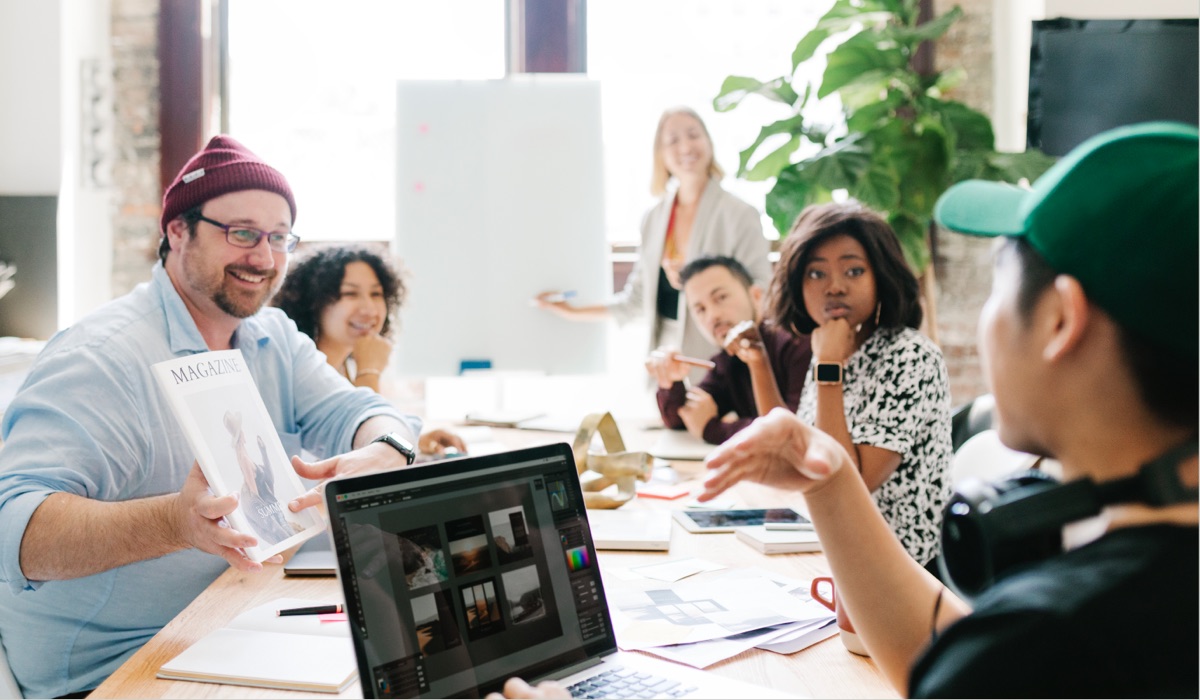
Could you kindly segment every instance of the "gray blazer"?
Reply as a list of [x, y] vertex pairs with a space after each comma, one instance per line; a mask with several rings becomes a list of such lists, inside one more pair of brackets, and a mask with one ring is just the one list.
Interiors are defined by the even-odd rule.
[[[768, 257], [769, 245], [763, 234], [760, 213], [752, 206], [725, 191], [716, 179], [710, 179], [700, 199], [685, 257], [688, 261], [705, 254], [729, 256], [739, 260], [748, 270], [757, 284], [766, 289], [771, 273]], [[661, 325], [657, 316], [657, 296], [660, 265], [665, 243], [666, 231], [675, 196], [672, 190], [644, 216], [641, 227], [642, 242], [639, 260], [635, 262], [624, 289], [609, 303], [609, 309], [619, 321], [625, 322], [638, 315], [651, 319], [650, 350], [656, 349], [661, 343]], [[687, 309], [685, 297], [681, 293], [678, 317], [684, 325], [680, 350], [683, 354], [706, 359], [720, 350], [705, 339]]]

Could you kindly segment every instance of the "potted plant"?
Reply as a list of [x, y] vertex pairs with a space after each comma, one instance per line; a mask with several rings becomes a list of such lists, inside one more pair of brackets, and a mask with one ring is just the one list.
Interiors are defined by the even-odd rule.
[[[767, 81], [741, 76], [727, 76], [713, 103], [717, 112], [731, 111], [747, 96], [758, 95], [790, 106], [792, 115], [763, 127], [755, 141], [740, 153], [737, 175], [752, 181], [775, 179], [764, 208], [783, 237], [802, 209], [812, 203], [830, 200], [838, 189], [884, 214], [896, 231], [907, 258], [921, 281], [928, 315], [934, 317], [929, 236], [935, 201], [948, 187], [961, 180], [975, 178], [1017, 182], [1023, 178], [1032, 181], [1053, 163], [1053, 159], [1033, 149], [1020, 153], [997, 153], [990, 118], [962, 103], [945, 98], [945, 94], [965, 77], [961, 69], [928, 73], [917, 70], [913, 60], [922, 42], [937, 40], [963, 15], [960, 7], [920, 24], [920, 0], [836, 0], [832, 7], [798, 43], [791, 57], [792, 73]], [[819, 85], [801, 84], [796, 70], [812, 60], [826, 40], [838, 44], [826, 54], [826, 65]], [[840, 121], [823, 124], [806, 116], [806, 107], [835, 94], [841, 101]], [[781, 134], [788, 140], [755, 159], [764, 143]]]

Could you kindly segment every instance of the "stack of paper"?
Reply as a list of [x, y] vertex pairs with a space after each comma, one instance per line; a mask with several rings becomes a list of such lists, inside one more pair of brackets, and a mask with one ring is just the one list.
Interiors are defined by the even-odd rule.
[[[665, 586], [647, 580], [641, 586], [608, 592], [619, 646], [626, 650], [641, 650], [698, 668], [704, 668], [755, 647], [786, 654], [793, 653], [836, 634], [836, 615], [809, 597], [809, 582], [782, 577], [757, 569], [733, 570], [697, 583], [682, 582]], [[703, 560], [676, 561], [674, 570], [709, 571], [720, 566], [703, 566]], [[652, 569], [640, 567], [631, 571], [658, 580], [679, 580], [657, 574], [664, 564]]]

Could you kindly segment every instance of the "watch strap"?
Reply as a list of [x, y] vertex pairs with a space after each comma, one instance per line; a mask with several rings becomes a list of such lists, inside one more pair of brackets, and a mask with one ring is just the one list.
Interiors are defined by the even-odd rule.
[[380, 442], [386, 443], [398, 451], [406, 458], [407, 464], [411, 465], [414, 461], [416, 457], [416, 451], [412, 443], [399, 433], [393, 432], [381, 435], [373, 440], [372, 444]]

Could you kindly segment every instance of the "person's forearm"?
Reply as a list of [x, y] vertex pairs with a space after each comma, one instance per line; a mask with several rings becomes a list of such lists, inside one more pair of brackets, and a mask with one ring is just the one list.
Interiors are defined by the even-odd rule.
[[[805, 496], [809, 512], [834, 578], [839, 596], [855, 629], [866, 645], [873, 659], [900, 693], [907, 692], [910, 669], [929, 641], [935, 604], [942, 585], [908, 555], [875, 505], [862, 479], [848, 469], [842, 469]], [[968, 606], [947, 590], [942, 593], [938, 629], [970, 612]]]
[[815, 386], [816, 396], [815, 426], [838, 441], [852, 459], [856, 469], [861, 470], [861, 459], [856, 446], [852, 441], [845, 413], [842, 386], [835, 384], [823, 385], [819, 384]]
[[582, 321], [601, 321], [610, 318], [611, 312], [608, 306], [604, 305], [574, 306], [563, 304], [546, 307], [558, 316], [571, 320]]
[[380, 380], [381, 375], [378, 371], [374, 372], [364, 373], [360, 371], [354, 378], [353, 383], [356, 387], [368, 388], [377, 393], [381, 393], [380, 388], [381, 387]]
[[658, 389], [656, 395], [662, 419], [665, 427], [673, 429], [681, 429], [685, 427], [683, 420], [678, 416], [678, 410], [686, 401], [686, 388], [682, 382], [676, 382], [668, 389]]
[[410, 427], [401, 421], [391, 416], [379, 415], [370, 418], [360, 424], [354, 436], [352, 445], [353, 449], [358, 449], [370, 444], [374, 440], [380, 436], [392, 432], [400, 432], [408, 436], [409, 441], [415, 446], [419, 436], [412, 433]]
[[721, 444], [738, 432], [753, 423], [754, 418], [741, 418], [728, 422], [724, 421], [719, 417], [715, 417], [706, 424], [701, 437], [705, 442], [716, 445]]
[[764, 352], [760, 361], [747, 364], [750, 371], [753, 394], [758, 415], [762, 417], [777, 407], [787, 408], [777, 383], [775, 374], [769, 360]]
[[183, 549], [187, 546], [178, 532], [172, 509], [178, 493], [120, 502], [104, 502], [60, 492], [48, 496], [31, 516], [22, 539], [19, 558], [23, 576], [32, 581], [66, 580], [88, 576], [136, 562], [155, 558]]

